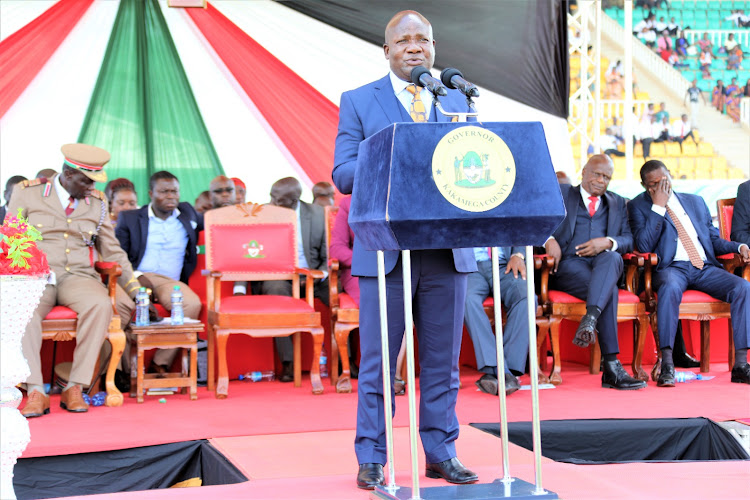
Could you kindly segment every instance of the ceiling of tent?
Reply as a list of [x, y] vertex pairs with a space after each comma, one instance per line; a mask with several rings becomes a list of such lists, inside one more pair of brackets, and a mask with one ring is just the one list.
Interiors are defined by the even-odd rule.
[[291, 0], [275, 0], [279, 3], [377, 45], [382, 45], [385, 25], [396, 12], [407, 9], [417, 10], [432, 22], [436, 42], [436, 68], [455, 67], [461, 70], [467, 79], [502, 95], [556, 116], [567, 118], [569, 93], [567, 23], [566, 15], [568, 0], [422, 0]]

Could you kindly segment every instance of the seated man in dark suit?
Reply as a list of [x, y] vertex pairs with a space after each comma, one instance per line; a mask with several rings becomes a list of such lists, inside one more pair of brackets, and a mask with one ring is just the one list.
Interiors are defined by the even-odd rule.
[[744, 182], [738, 186], [737, 196], [735, 202], [730, 235], [732, 240], [749, 245], [750, 245], [750, 180]]
[[[166, 171], [159, 171], [152, 175], [149, 182], [149, 195], [151, 203], [136, 210], [120, 212], [115, 234], [133, 267], [141, 284], [153, 290], [153, 301], [162, 304], [166, 310], [171, 311], [171, 293], [176, 285], [182, 290], [184, 318], [198, 319], [201, 309], [201, 299], [186, 285], [197, 264], [197, 247], [198, 233], [203, 230], [203, 216], [197, 213], [189, 203], [180, 201], [179, 181], [174, 175]], [[159, 373], [167, 373], [179, 349], [161, 349], [155, 353], [150, 370]], [[123, 364], [127, 367], [130, 357], [123, 355]]]
[[[325, 216], [323, 208], [319, 205], [306, 203], [301, 201], [302, 188], [298, 180], [292, 177], [288, 177], [279, 180], [274, 183], [271, 190], [271, 205], [288, 208], [295, 211], [297, 215], [298, 247], [298, 264], [299, 268], [318, 269], [327, 273], [327, 249], [325, 239]], [[283, 382], [291, 382], [293, 378], [293, 345], [291, 337], [275, 337], [274, 341], [283, 367], [279, 380]], [[292, 296], [292, 281], [267, 281], [260, 284], [260, 290], [262, 295], [275, 295]], [[328, 283], [324, 280], [315, 280], [314, 287], [314, 296], [320, 299], [327, 307], [329, 303]], [[301, 289], [300, 293], [304, 298], [304, 281], [301, 277]]]
[[731, 382], [750, 384], [750, 366], [747, 362], [747, 351], [750, 344], [750, 282], [724, 271], [715, 255], [739, 252], [745, 262], [750, 262], [750, 249], [747, 245], [721, 239], [704, 200], [700, 196], [672, 191], [671, 177], [665, 165], [659, 160], [650, 160], [643, 165], [640, 172], [642, 184], [646, 191], [635, 198], [628, 204], [628, 211], [637, 249], [643, 252], [656, 252], [660, 259], [653, 276], [653, 285], [658, 296], [657, 319], [662, 363], [657, 385], [663, 387], [673, 387], [675, 383], [675, 372], [672, 353], [678, 320], [678, 311], [684, 291], [689, 288], [698, 290], [731, 304], [731, 320], [734, 331], [735, 363], [731, 373]]
[[[507, 322], [502, 332], [505, 364], [505, 391], [508, 396], [520, 388], [520, 384], [513, 372], [519, 375], [524, 374], [529, 346], [526, 278], [523, 247], [503, 247], [499, 254], [501, 301], [507, 312]], [[483, 303], [488, 296], [492, 296], [493, 273], [490, 255], [487, 247], [474, 248], [478, 271], [468, 274], [468, 280], [465, 305], [464, 320], [474, 346], [478, 371], [485, 373], [475, 383], [483, 393], [498, 395], [498, 381], [496, 340], [489, 320], [484, 310]]]
[[599, 154], [591, 157], [583, 168], [581, 186], [560, 185], [567, 212], [566, 218], [545, 244], [546, 252], [555, 259], [552, 287], [586, 301], [588, 311], [581, 321], [575, 335], [574, 344], [582, 348], [597, 341], [597, 331], [603, 360], [602, 387], [626, 390], [646, 388], [646, 383], [628, 376], [617, 357], [619, 350], [617, 331], [618, 283], [623, 268], [622, 254], [632, 251], [632, 236], [628, 224], [625, 199], [606, 190], [614, 170], [612, 161], [607, 155]]

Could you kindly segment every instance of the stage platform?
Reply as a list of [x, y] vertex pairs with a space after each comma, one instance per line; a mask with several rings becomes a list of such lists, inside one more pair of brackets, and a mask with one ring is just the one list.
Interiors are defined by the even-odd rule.
[[[368, 499], [368, 493], [357, 489], [354, 482], [357, 466], [353, 450], [356, 394], [337, 394], [329, 384], [322, 396], [312, 396], [307, 378], [300, 389], [280, 382], [230, 382], [229, 399], [217, 400], [205, 389], [200, 389], [198, 401], [190, 401], [187, 395], [167, 396], [164, 404], [155, 396], [147, 397], [142, 405], [127, 397], [122, 408], [93, 407], [87, 414], [69, 414], [59, 408], [59, 397], [52, 397], [52, 414], [30, 421], [32, 440], [23, 457], [36, 457], [110, 450], [197, 439], [207, 439], [250, 479], [246, 482], [230, 485], [98, 495], [93, 498], [159, 498], [352, 499]], [[599, 376], [590, 375], [583, 365], [564, 365], [564, 383], [557, 388], [540, 391], [542, 419], [706, 417], [717, 422], [750, 419], [750, 386], [730, 383], [726, 365], [715, 363], [712, 380], [680, 384], [673, 389], [657, 388], [653, 382], [643, 391], [617, 391], [600, 388]], [[745, 498], [750, 480], [750, 461], [575, 465], [543, 459], [543, 485], [565, 499], [700, 498], [734, 499]], [[490, 482], [501, 476], [500, 440], [467, 425], [498, 421], [498, 399], [479, 392], [473, 383], [480, 375], [472, 369], [464, 368], [458, 402], [461, 435], [457, 443], [459, 458], [480, 475], [480, 482]], [[398, 397], [395, 425], [397, 483], [409, 486], [410, 482], [406, 397]], [[530, 482], [534, 480], [533, 453], [511, 444], [511, 475]], [[520, 391], [507, 398], [510, 421], [525, 421], [531, 418], [529, 391]], [[420, 453], [421, 486], [437, 486], [447, 483], [423, 477], [424, 457]]]

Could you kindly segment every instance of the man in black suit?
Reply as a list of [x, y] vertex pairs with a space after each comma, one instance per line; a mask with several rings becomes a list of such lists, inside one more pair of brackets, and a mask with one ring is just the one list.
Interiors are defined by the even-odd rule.
[[9, 178], [7, 182], [5, 187], [4, 196], [6, 203], [4, 206], [0, 207], [0, 225], [3, 222], [7, 211], [7, 207], [10, 203], [10, 201], [13, 189], [15, 186], [23, 181], [27, 180], [25, 177], [18, 175]]
[[[317, 269], [327, 274], [327, 249], [325, 239], [325, 216], [323, 208], [319, 205], [306, 203], [301, 201], [302, 187], [298, 180], [292, 177], [287, 177], [274, 182], [270, 194], [271, 200], [270, 204], [294, 210], [297, 214], [298, 248], [298, 264], [300, 268]], [[274, 341], [283, 367], [279, 380], [283, 382], [291, 382], [293, 378], [293, 345], [291, 337], [275, 337]], [[275, 295], [292, 296], [292, 281], [264, 281], [260, 285], [260, 292], [264, 295]], [[325, 278], [321, 280], [316, 279], [314, 285], [314, 296], [319, 299], [327, 306], [329, 302], [328, 284]], [[301, 293], [304, 297], [303, 278], [301, 280]]]
[[698, 195], [672, 192], [671, 177], [665, 165], [659, 160], [651, 160], [643, 164], [640, 173], [644, 191], [628, 204], [628, 212], [637, 248], [643, 252], [654, 252], [660, 257], [653, 276], [653, 284], [657, 295], [657, 318], [660, 347], [662, 354], [661, 372], [656, 384], [661, 387], [675, 387], [673, 352], [675, 333], [679, 319], [678, 312], [684, 291], [689, 288], [701, 291], [730, 304], [735, 348], [735, 363], [731, 373], [731, 382], [750, 384], [750, 366], [747, 362], [747, 351], [750, 344], [750, 283], [724, 270], [715, 256], [738, 252], [745, 262], [750, 262], [750, 250], [749, 245], [722, 239], [713, 223], [706, 202]]
[[[186, 285], [197, 264], [197, 247], [198, 233], [203, 230], [203, 218], [188, 202], [180, 202], [179, 180], [174, 175], [166, 171], [159, 171], [152, 175], [149, 182], [149, 195], [151, 203], [136, 210], [124, 211], [120, 213], [115, 233], [135, 271], [140, 283], [153, 291], [152, 301], [160, 303], [171, 312], [171, 294], [176, 285], [183, 293], [183, 311], [186, 318], [197, 319], [201, 309], [201, 299]], [[150, 370], [159, 373], [168, 372], [178, 349], [166, 349], [155, 352]], [[129, 361], [128, 356], [123, 355], [124, 365]]]
[[597, 341], [597, 331], [603, 360], [602, 387], [626, 390], [646, 388], [646, 383], [631, 377], [626, 373], [617, 357], [619, 350], [617, 335], [618, 282], [623, 269], [622, 254], [632, 251], [633, 241], [628, 223], [625, 199], [607, 190], [614, 169], [612, 161], [607, 155], [599, 154], [591, 157], [583, 168], [581, 185], [573, 187], [569, 185], [560, 185], [567, 212], [566, 218], [545, 244], [546, 252], [554, 258], [553, 287], [586, 301], [587, 311], [578, 326], [573, 343], [581, 348]]
[[731, 240], [750, 245], [750, 180], [744, 182], [738, 186], [738, 190], [733, 212], [731, 236]]

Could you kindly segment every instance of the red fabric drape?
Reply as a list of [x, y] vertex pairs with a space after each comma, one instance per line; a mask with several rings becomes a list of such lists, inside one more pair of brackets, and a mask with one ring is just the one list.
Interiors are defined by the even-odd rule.
[[[284, 144], [313, 182], [326, 181], [330, 182], [333, 163], [333, 153], [338, 121], [338, 107], [285, 65], [217, 10], [210, 3], [207, 9], [185, 9], [193, 21]], [[259, 80], [275, 82], [273, 92]]]
[[61, 0], [34, 20], [0, 43], [0, 117], [2, 117], [26, 88], [72, 30], [93, 2], [93, 0]]

